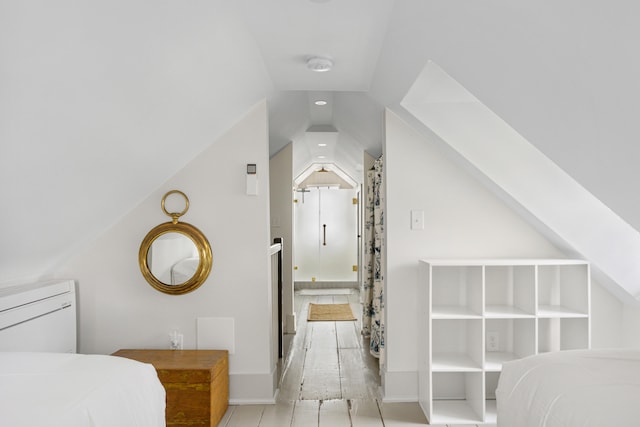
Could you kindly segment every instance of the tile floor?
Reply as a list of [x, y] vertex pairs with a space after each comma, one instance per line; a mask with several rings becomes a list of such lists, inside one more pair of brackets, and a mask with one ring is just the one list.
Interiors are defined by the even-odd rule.
[[[230, 406], [220, 423], [220, 427], [403, 427], [429, 425], [418, 403], [395, 403], [383, 402], [380, 395], [380, 378], [378, 372], [378, 361], [369, 354], [367, 345], [360, 335], [361, 306], [357, 289], [341, 290], [296, 290], [295, 302], [297, 321], [297, 334], [286, 336], [284, 348], [290, 350], [281, 362], [281, 383], [276, 405], [250, 405]], [[309, 302], [316, 303], [350, 303], [357, 321], [344, 322], [306, 322]]]

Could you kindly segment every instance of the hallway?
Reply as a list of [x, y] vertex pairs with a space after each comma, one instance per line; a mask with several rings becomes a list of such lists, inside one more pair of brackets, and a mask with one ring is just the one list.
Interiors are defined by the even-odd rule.
[[[297, 333], [285, 340], [284, 349], [290, 348], [288, 355], [282, 361], [282, 380], [276, 405], [252, 405], [230, 406], [220, 423], [221, 427], [399, 427], [425, 426], [427, 421], [417, 403], [394, 403], [382, 402], [379, 389], [378, 361], [368, 353], [368, 344], [360, 337], [361, 306], [358, 291], [354, 289], [337, 289], [307, 290], [296, 290], [295, 303], [297, 322]], [[308, 303], [328, 304], [333, 303], [350, 303], [353, 313], [359, 320], [336, 322], [307, 322]]]

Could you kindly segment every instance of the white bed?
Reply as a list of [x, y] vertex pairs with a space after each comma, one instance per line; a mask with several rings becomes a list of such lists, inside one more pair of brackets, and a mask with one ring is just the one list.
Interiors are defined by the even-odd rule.
[[613, 350], [574, 350], [542, 354], [504, 363], [496, 391], [498, 427], [623, 427], [640, 426], [640, 351], [634, 350], [617, 349]]
[[152, 365], [114, 356], [76, 354], [76, 314], [75, 283], [71, 279], [0, 288], [0, 427], [165, 427], [165, 391]]
[[0, 352], [0, 426], [23, 427], [45, 426], [76, 427], [165, 427], [165, 392], [152, 365], [114, 356], [45, 353]]

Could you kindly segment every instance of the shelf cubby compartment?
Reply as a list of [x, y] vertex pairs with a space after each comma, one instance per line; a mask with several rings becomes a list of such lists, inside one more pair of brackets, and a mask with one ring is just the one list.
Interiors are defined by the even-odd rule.
[[483, 378], [483, 372], [434, 372], [432, 377], [433, 393], [431, 416], [429, 420], [430, 424], [457, 424], [480, 423], [484, 421], [485, 404]]
[[588, 263], [568, 263], [567, 264], [539, 265], [537, 274], [538, 288], [538, 302], [537, 315], [544, 318], [565, 317], [585, 317], [589, 315], [590, 298], [589, 285], [590, 281]]
[[532, 317], [535, 313], [535, 267], [531, 265], [487, 265], [485, 269], [485, 317], [490, 318]]
[[[508, 361], [517, 359], [535, 354], [536, 350], [535, 342], [536, 332], [536, 324], [535, 319], [532, 315], [530, 318], [498, 319], [485, 319], [485, 356], [484, 369], [489, 372], [500, 372], [502, 369], [502, 364]], [[496, 336], [497, 350], [493, 350], [489, 344], [491, 335]]]
[[497, 422], [497, 418], [496, 391], [499, 379], [500, 373], [498, 372], [485, 372], [485, 423], [491, 423], [495, 424]]
[[565, 350], [582, 349], [590, 348], [590, 322], [588, 317], [577, 318], [569, 317], [570, 318], [538, 318], [538, 353], [552, 352]]
[[482, 266], [451, 266], [445, 265], [443, 266], [432, 266], [430, 274], [431, 288], [432, 313], [433, 319], [440, 318], [468, 318], [479, 317], [483, 314], [482, 299]]
[[481, 371], [483, 366], [482, 319], [465, 319], [449, 320], [439, 319], [432, 322], [432, 354], [431, 371], [436, 372], [444, 372]]

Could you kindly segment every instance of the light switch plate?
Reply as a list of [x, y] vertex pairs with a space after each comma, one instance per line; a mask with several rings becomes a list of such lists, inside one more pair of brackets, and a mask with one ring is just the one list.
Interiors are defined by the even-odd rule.
[[255, 174], [247, 174], [246, 177], [246, 194], [249, 195], [253, 196], [258, 195], [258, 182], [257, 175]]
[[411, 213], [411, 229], [414, 230], [424, 230], [424, 211], [420, 210], [412, 210]]

